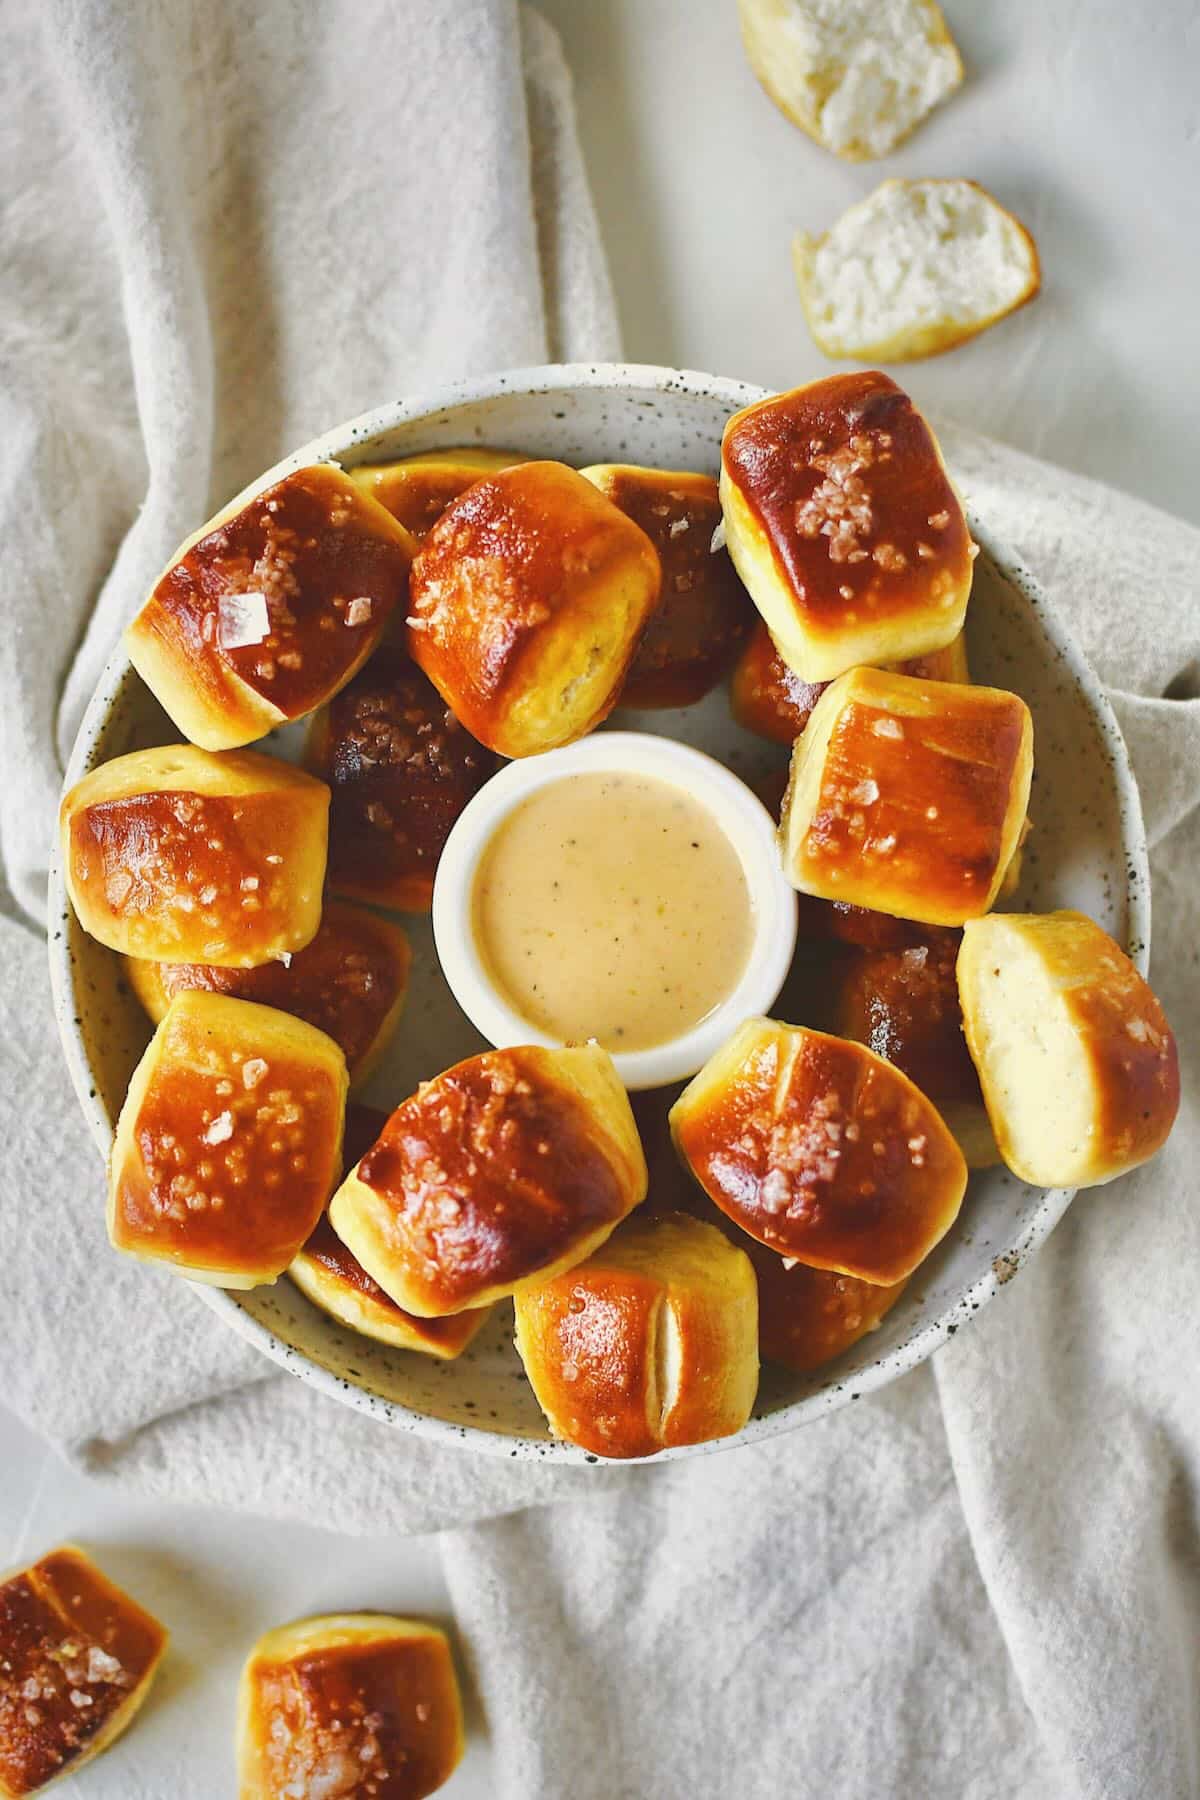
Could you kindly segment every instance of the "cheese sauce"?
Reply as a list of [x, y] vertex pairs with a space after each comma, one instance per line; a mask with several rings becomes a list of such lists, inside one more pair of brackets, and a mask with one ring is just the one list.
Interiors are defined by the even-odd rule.
[[472, 897], [475, 940], [490, 977], [515, 1009], [535, 1027], [562, 1042], [595, 1039], [612, 1053], [658, 1046], [691, 1030], [728, 996], [744, 972], [753, 937], [752, 903], [739, 857], [712, 813], [679, 787], [659, 779], [619, 772], [571, 775], [536, 790], [507, 816], [481, 854]]

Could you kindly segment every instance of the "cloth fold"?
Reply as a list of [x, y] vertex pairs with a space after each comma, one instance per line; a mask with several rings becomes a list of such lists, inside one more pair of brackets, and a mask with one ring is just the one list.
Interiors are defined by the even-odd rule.
[[374, 1533], [445, 1528], [444, 1559], [493, 1738], [497, 1792], [530, 1800], [821, 1793], [1171, 1800], [1200, 1790], [1194, 1679], [1200, 1635], [1200, 1432], [1192, 1393], [1200, 1346], [1194, 1287], [1200, 1219], [1190, 1199], [1200, 1147], [1194, 1080], [1200, 1001], [1194, 931], [1200, 773], [1200, 534], [1142, 504], [945, 425], [947, 459], [981, 515], [1038, 576], [1108, 684], [1135, 758], [1154, 851], [1154, 977], [1182, 1040], [1188, 1097], [1175, 1139], [1151, 1169], [1078, 1200], [1042, 1252], [935, 1360], [881, 1394], [771, 1443], [653, 1470], [552, 1470], [430, 1446], [331, 1403], [267, 1365], [165, 1276], [111, 1257], [104, 1242], [95, 1157], [68, 1090], [50, 1015], [38, 921], [62, 756], [104, 657], [156, 568], [198, 517], [298, 441], [383, 397], [495, 365], [614, 355], [617, 332], [557, 42], [544, 21], [507, 0], [334, 0], [312, 10], [273, 0], [212, 0], [202, 7], [47, 0], [31, 33], [26, 8], [0, 11], [0, 157], [21, 175], [4, 206], [7, 288], [0, 309], [0, 508], [9, 578], [8, 631], [0, 635], [0, 729], [12, 780], [0, 792], [0, 840], [10, 895], [0, 914], [0, 1128], [7, 1146], [0, 1225], [0, 1358], [7, 1402], [93, 1475], [145, 1491]]

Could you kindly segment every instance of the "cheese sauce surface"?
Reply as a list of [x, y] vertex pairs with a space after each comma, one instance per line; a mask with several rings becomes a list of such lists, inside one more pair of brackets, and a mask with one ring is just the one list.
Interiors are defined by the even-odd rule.
[[481, 854], [472, 894], [476, 944], [493, 982], [532, 1025], [563, 1042], [595, 1039], [612, 1053], [658, 1046], [692, 1029], [731, 993], [744, 971], [753, 938], [752, 902], [738, 854], [710, 811], [675, 784], [626, 772], [570, 775], [536, 790], [505, 818]]

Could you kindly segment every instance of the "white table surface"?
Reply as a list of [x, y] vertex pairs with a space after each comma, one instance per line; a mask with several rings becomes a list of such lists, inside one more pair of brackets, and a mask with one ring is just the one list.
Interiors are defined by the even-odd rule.
[[[686, 365], [786, 387], [828, 370], [805, 330], [790, 274], [789, 240], [796, 227], [821, 228], [886, 174], [966, 175], [981, 180], [1023, 217], [1040, 241], [1046, 287], [1034, 305], [969, 346], [901, 375], [922, 405], [1140, 494], [1199, 522], [1200, 233], [1195, 200], [1200, 188], [1200, 13], [1186, 0], [1139, 9], [1066, 0], [944, 0], [969, 69], [966, 88], [885, 165], [846, 165], [826, 155], [787, 123], [761, 93], [741, 58], [733, 0], [539, 0], [561, 31], [576, 75], [583, 134], [631, 359]], [[66, 1537], [80, 1540], [174, 1629], [174, 1652], [144, 1717], [121, 1746], [59, 1792], [102, 1800], [222, 1800], [233, 1792], [231, 1730], [237, 1670], [248, 1646], [268, 1626], [305, 1612], [363, 1606], [449, 1615], [434, 1539], [382, 1542], [127, 1499], [80, 1478], [0, 1409], [0, 1564], [17, 1562]], [[466, 1763], [444, 1791], [450, 1800], [483, 1800], [490, 1792], [486, 1739], [476, 1723]]]

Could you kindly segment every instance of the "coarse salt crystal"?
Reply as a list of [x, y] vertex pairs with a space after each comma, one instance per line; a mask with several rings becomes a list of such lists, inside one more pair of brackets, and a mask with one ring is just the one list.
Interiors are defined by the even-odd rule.
[[367, 623], [372, 615], [372, 600], [368, 597], [356, 597], [350, 601], [346, 609], [344, 622], [347, 626], [354, 627]]
[[876, 781], [870, 778], [866, 778], [858, 783], [855, 788], [851, 790], [849, 797], [853, 802], [863, 805], [871, 805], [879, 799], [880, 790]]
[[710, 542], [710, 553], [715, 553], [726, 547], [725, 523], [723, 517], [714, 529]]
[[232, 1114], [226, 1110], [217, 1115], [203, 1135], [202, 1141], [211, 1146], [216, 1146], [229, 1140], [233, 1136], [234, 1126]]
[[673, 521], [669, 528], [669, 537], [673, 539], [689, 529], [689, 520], [685, 517]]
[[904, 735], [903, 727], [899, 721], [889, 716], [885, 716], [876, 720], [871, 728], [874, 735], [885, 738], [902, 739]]
[[285, 968], [290, 968], [292, 961], [292, 953], [287, 951], [282, 951], [277, 954], [276, 960], [280, 962]]
[[247, 1059], [242, 1068], [242, 1078], [245, 1088], [250, 1089], [257, 1087], [269, 1072], [269, 1065], [264, 1059], [255, 1057]]
[[271, 627], [266, 599], [262, 594], [254, 592], [221, 595], [218, 604], [218, 643], [222, 649], [233, 649], [261, 644], [269, 635]]
[[118, 1659], [99, 1647], [94, 1645], [89, 1647], [87, 1658], [87, 1679], [93, 1683], [100, 1681], [112, 1681], [124, 1673], [122, 1665]]

